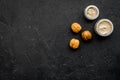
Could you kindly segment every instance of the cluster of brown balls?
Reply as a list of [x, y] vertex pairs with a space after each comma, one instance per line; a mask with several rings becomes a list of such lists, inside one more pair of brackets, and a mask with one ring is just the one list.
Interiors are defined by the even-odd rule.
[[[75, 33], [79, 33], [81, 30], [82, 32], [81, 34], [81, 38], [85, 41], [88, 41], [92, 39], [92, 33], [88, 30], [84, 30], [83, 32], [82, 30], [82, 26], [78, 23], [76, 23], [76, 22], [71, 25], [71, 30]], [[77, 49], [80, 45], [80, 40], [75, 38], [72, 38], [70, 41], [69, 46], [73, 49]]]

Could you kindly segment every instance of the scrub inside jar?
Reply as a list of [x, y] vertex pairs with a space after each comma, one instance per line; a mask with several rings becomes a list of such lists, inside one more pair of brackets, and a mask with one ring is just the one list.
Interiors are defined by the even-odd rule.
[[100, 23], [98, 26], [98, 32], [103, 35], [110, 34], [112, 30], [112, 26], [109, 22], [105, 21], [101, 22]]
[[87, 10], [87, 15], [92, 18], [96, 17], [98, 13], [96, 9], [97, 8], [91, 7]]

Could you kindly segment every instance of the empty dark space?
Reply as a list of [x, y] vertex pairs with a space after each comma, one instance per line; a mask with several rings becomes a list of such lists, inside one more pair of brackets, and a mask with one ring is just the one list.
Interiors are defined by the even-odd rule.
[[[120, 21], [120, 0], [0, 0], [0, 80], [120, 80]], [[97, 20], [102, 18], [106, 18], [110, 19], [113, 23], [115, 28], [113, 34], [107, 38], [103, 38], [95, 34], [93, 27]], [[82, 25], [83, 29], [88, 29], [93, 33], [93, 37], [92, 42], [86, 43], [81, 40], [80, 34], [73, 34], [70, 29], [70, 25], [74, 22], [78, 22]], [[93, 4], [98, 7], [100, 11], [100, 15], [98, 19], [94, 21], [89, 21], [84, 18], [83, 12], [86, 6], [91, 5], [89, 4]], [[80, 48], [75, 51], [69, 48], [69, 40], [74, 37], [78, 38], [81, 42]]]

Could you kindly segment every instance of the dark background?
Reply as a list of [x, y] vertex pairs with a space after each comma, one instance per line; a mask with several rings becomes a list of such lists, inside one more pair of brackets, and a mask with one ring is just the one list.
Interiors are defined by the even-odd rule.
[[[120, 80], [120, 0], [0, 0], [0, 80]], [[114, 24], [114, 30], [113, 34], [109, 37], [105, 38], [100, 37], [94, 33], [93, 27], [97, 20], [101, 19], [102, 18], [107, 18], [111, 20]], [[93, 41], [86, 43], [81, 40], [80, 34], [73, 34], [70, 29], [70, 25], [74, 22], [78, 22], [82, 25], [83, 29], [89, 29], [93, 34]], [[89, 4], [93, 4], [99, 7], [100, 13], [100, 17], [94, 21], [89, 21], [84, 18], [83, 13], [86, 6], [91, 5]], [[78, 38], [81, 42], [80, 48], [75, 51], [70, 49], [68, 43], [69, 45], [69, 41], [72, 37]]]

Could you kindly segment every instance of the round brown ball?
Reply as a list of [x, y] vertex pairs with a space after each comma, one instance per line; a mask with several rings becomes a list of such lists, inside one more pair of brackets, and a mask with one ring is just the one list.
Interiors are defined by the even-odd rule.
[[77, 39], [74, 38], [70, 40], [69, 46], [73, 49], [77, 49], [79, 47], [80, 43], [81, 42]]
[[82, 35], [82, 39], [85, 41], [88, 41], [92, 39], [92, 34], [89, 30], [85, 30], [84, 32], [83, 30], [81, 37]]
[[78, 23], [74, 22], [71, 26], [72, 31], [75, 33], [79, 33], [82, 29], [81, 25]]

